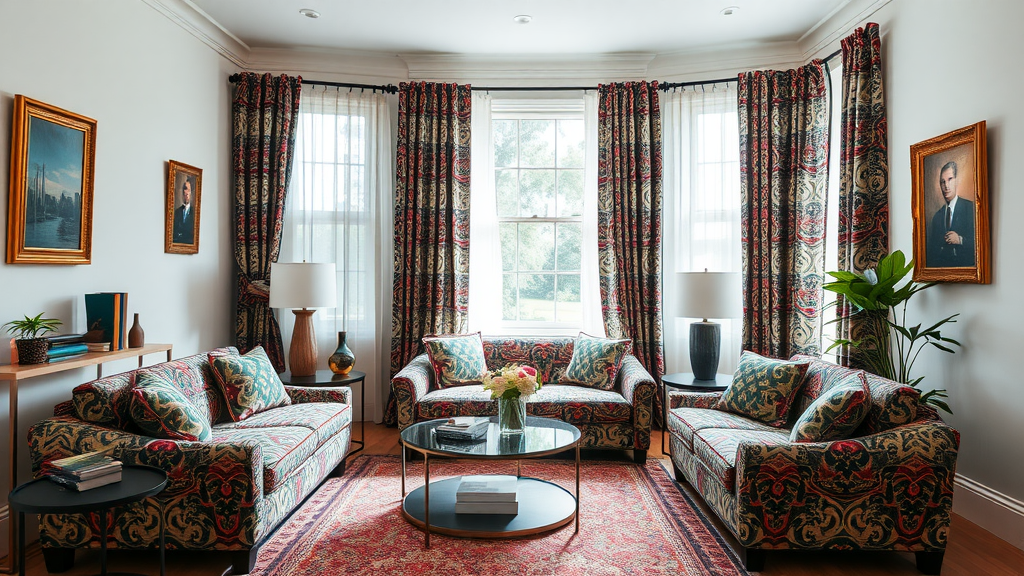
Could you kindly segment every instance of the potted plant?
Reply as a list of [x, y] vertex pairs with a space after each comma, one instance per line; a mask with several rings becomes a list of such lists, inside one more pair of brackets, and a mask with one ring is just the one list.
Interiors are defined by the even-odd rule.
[[0, 328], [6, 328], [9, 333], [15, 335], [18, 354], [20, 364], [35, 364], [47, 362], [47, 352], [49, 348], [49, 340], [41, 335], [54, 331], [63, 323], [56, 319], [43, 318], [43, 312], [34, 317], [25, 316], [24, 319], [11, 321], [1, 326]]
[[[848, 346], [854, 350], [861, 365], [867, 370], [883, 377], [915, 387], [923, 380], [923, 376], [912, 378], [911, 372], [917, 357], [924, 348], [931, 346], [947, 353], [956, 353], [952, 346], [960, 346], [959, 342], [941, 334], [940, 327], [955, 322], [958, 314], [953, 314], [928, 327], [907, 325], [906, 312], [907, 303], [913, 295], [934, 285], [934, 282], [921, 284], [910, 281], [898, 287], [914, 266], [913, 260], [907, 262], [904, 254], [899, 249], [880, 260], [875, 269], [866, 270], [863, 274], [841, 271], [827, 273], [836, 279], [822, 287], [841, 295], [855, 307], [852, 316], [863, 318], [865, 322], [864, 335], [857, 339], [837, 339], [827, 350]], [[920, 402], [953, 413], [943, 398], [948, 397], [946, 390], [930, 390], [921, 395]]]

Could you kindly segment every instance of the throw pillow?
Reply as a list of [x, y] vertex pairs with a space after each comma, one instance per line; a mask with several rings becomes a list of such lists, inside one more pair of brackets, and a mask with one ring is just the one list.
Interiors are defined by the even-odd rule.
[[574, 343], [573, 355], [566, 370], [564, 380], [579, 385], [605, 390], [612, 390], [615, 385], [616, 376], [625, 355], [629, 352], [632, 341], [628, 339], [608, 339], [591, 336], [581, 332]]
[[840, 382], [832, 383], [825, 392], [812, 402], [797, 420], [790, 434], [790, 440], [794, 442], [817, 442], [844, 439], [851, 436], [867, 415], [871, 405], [866, 379], [862, 373], [858, 372], [843, 376]]
[[155, 438], [194, 441], [205, 441], [211, 436], [210, 423], [204, 418], [202, 413], [178, 388], [161, 376], [147, 372], [140, 372], [137, 378], [137, 386], [132, 390], [131, 417], [143, 432]]
[[471, 334], [459, 335], [441, 335], [424, 337], [423, 340], [435, 374], [435, 380], [440, 388], [444, 388], [481, 383], [487, 371], [487, 367], [484, 355], [481, 333], [477, 332]]
[[230, 415], [233, 421], [238, 422], [254, 414], [273, 408], [292, 404], [280, 378], [262, 347], [259, 346], [244, 355], [228, 354], [210, 354], [209, 359], [214, 375], [224, 394]]
[[723, 394], [715, 408], [724, 411], [740, 414], [776, 427], [783, 427], [803, 380], [808, 363], [767, 358], [745, 350], [742, 355], [731, 384]]

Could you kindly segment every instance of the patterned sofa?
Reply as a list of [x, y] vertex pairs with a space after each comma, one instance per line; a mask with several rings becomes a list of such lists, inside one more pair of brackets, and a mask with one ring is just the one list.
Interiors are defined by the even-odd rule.
[[[722, 393], [671, 393], [668, 427], [676, 479], [688, 481], [727, 526], [744, 549], [748, 571], [762, 570], [767, 550], [784, 549], [884, 550], [915, 551], [919, 570], [927, 574], [939, 574], [947, 539], [960, 434], [941, 420], [932, 409], [918, 405], [919, 393], [912, 388], [866, 373], [871, 405], [867, 417], [851, 439], [808, 443], [790, 442], [790, 430], [772, 427], [735, 414], [711, 409]], [[812, 401], [828, 389], [829, 375], [849, 374], [849, 369], [808, 357], [796, 356], [810, 363], [790, 419], [791, 424]]]
[[[293, 404], [263, 411], [236, 423], [231, 420], [206, 354], [200, 354], [100, 379], [75, 387], [72, 399], [57, 406], [53, 417], [33, 425], [28, 433], [33, 470], [38, 475], [43, 462], [89, 451], [112, 449], [111, 455], [127, 464], [151, 465], [167, 471], [170, 483], [159, 496], [116, 509], [106, 520], [99, 514], [77, 515], [44, 515], [40, 517], [40, 538], [48, 571], [61, 572], [73, 566], [75, 548], [99, 547], [100, 521], [108, 521], [109, 548], [156, 548], [161, 520], [165, 524], [167, 549], [233, 551], [234, 573], [248, 573], [254, 564], [259, 544], [331, 473], [344, 472], [344, 459], [349, 451], [352, 414], [350, 388], [284, 387]], [[156, 439], [141, 434], [129, 413], [131, 390], [140, 372], [153, 370], [175, 384], [210, 420], [213, 435], [205, 442]]]
[[[573, 355], [574, 339], [570, 337], [483, 337], [483, 345], [488, 371], [514, 363], [534, 366], [542, 376], [544, 386], [527, 400], [527, 414], [534, 416], [556, 418], [572, 424], [581, 430], [581, 447], [632, 450], [635, 462], [644, 462], [650, 443], [653, 404], [656, 391], [655, 380], [632, 354], [625, 354], [617, 375], [614, 390], [604, 390], [559, 383]], [[392, 393], [396, 399], [399, 430], [420, 421], [457, 416], [496, 415], [497, 403], [481, 385], [470, 385], [439, 389], [427, 354], [420, 354], [392, 378]]]

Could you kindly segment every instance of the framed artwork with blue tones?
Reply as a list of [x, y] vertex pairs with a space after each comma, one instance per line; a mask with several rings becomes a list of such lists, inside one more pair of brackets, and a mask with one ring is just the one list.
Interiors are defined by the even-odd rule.
[[165, 211], [165, 253], [196, 254], [199, 249], [200, 213], [202, 180], [202, 169], [178, 161], [170, 160], [168, 164], [168, 172]]
[[920, 282], [940, 281], [951, 282], [990, 283], [989, 197], [987, 169], [986, 123], [982, 121], [911, 146], [912, 200], [914, 247], [914, 280]]
[[91, 264], [91, 254], [96, 120], [20, 95], [16, 95], [14, 103], [6, 262], [10, 264], [24, 263], [39, 264]]

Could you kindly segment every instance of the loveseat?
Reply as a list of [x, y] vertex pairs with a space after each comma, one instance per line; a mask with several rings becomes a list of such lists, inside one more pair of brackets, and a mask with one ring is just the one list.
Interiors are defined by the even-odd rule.
[[[72, 399], [57, 406], [53, 417], [31, 426], [29, 440], [33, 471], [38, 476], [43, 462], [96, 450], [111, 450], [110, 455], [124, 463], [154, 466], [168, 472], [169, 484], [159, 496], [118, 508], [105, 520], [100, 514], [40, 516], [40, 539], [48, 571], [64, 571], [73, 565], [75, 548], [99, 547], [99, 522], [108, 521], [108, 547], [130, 549], [157, 548], [160, 522], [165, 526], [167, 549], [232, 551], [234, 573], [249, 573], [255, 561], [257, 548], [273, 529], [331, 473], [341, 474], [349, 451], [352, 414], [350, 388], [284, 387], [292, 404], [262, 411], [235, 423], [229, 416], [225, 398], [212, 372], [207, 353], [192, 356], [92, 381], [74, 388]], [[133, 387], [144, 371], [175, 384], [212, 425], [212, 432], [206, 441], [159, 439], [142, 434], [130, 413]], [[235, 349], [220, 349], [214, 353], [235, 353]]]
[[[572, 358], [575, 340], [570, 337], [483, 337], [483, 347], [487, 370], [494, 370], [509, 364], [531, 365], [537, 369], [544, 383], [543, 387], [527, 399], [527, 414], [533, 416], [555, 418], [574, 425], [581, 430], [581, 448], [633, 450], [634, 461], [644, 462], [649, 448], [652, 422], [652, 408], [656, 391], [655, 381], [634, 355], [626, 354], [623, 358], [611, 391], [564, 383], [563, 378]], [[420, 421], [458, 416], [487, 416], [497, 414], [497, 403], [479, 383], [439, 389], [428, 355], [424, 353], [416, 357], [393, 377], [391, 384], [397, 407], [398, 425], [400, 430]]]
[[809, 364], [786, 427], [776, 427], [715, 408], [723, 393], [671, 393], [668, 426], [676, 480], [688, 482], [717, 514], [744, 549], [747, 570], [762, 570], [768, 549], [894, 550], [915, 552], [919, 571], [938, 575], [947, 541], [959, 438], [958, 432], [944, 423], [931, 408], [920, 405], [917, 389], [864, 373], [870, 404], [867, 416], [853, 434], [844, 439], [821, 442], [791, 442], [789, 425], [834, 383], [856, 371], [809, 357], [797, 356], [792, 359]]

